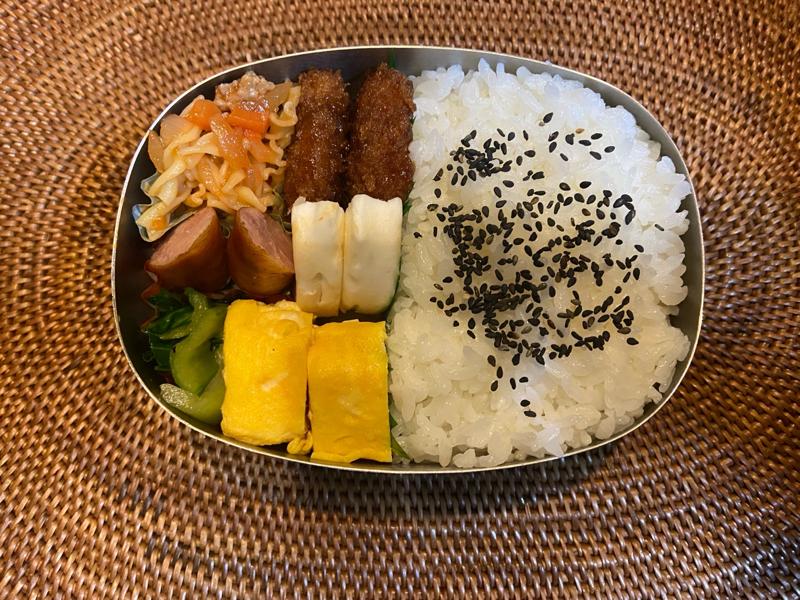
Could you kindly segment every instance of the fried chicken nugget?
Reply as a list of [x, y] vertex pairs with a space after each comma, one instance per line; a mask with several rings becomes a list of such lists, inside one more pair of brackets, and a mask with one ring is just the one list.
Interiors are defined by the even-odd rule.
[[347, 133], [349, 98], [342, 76], [338, 71], [312, 69], [301, 74], [299, 78], [301, 93], [297, 113], [298, 117], [293, 140], [287, 151], [287, 164], [284, 183], [284, 195], [288, 209], [301, 195], [308, 201], [326, 201], [345, 202], [344, 190], [345, 158], [347, 150]]
[[412, 119], [414, 108], [412, 84], [405, 75], [383, 64], [365, 78], [355, 101], [355, 112], [348, 163], [348, 195], [365, 194], [384, 200], [398, 197], [404, 200], [411, 189], [414, 167], [409, 154], [409, 145], [412, 139]]

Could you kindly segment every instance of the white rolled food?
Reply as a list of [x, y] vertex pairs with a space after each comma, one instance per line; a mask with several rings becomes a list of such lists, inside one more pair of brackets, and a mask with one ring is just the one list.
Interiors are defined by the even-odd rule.
[[344, 263], [341, 304], [341, 311], [346, 312], [351, 310], [363, 314], [377, 314], [387, 309], [393, 299], [399, 273], [402, 225], [402, 203], [399, 197], [385, 201], [376, 199], [364, 194], [360, 194], [353, 197], [345, 214]]
[[342, 291], [345, 224], [345, 213], [338, 204], [330, 201], [306, 202], [301, 196], [292, 207], [292, 237], [296, 284], [296, 301], [302, 310], [321, 316], [335, 316], [339, 311]]

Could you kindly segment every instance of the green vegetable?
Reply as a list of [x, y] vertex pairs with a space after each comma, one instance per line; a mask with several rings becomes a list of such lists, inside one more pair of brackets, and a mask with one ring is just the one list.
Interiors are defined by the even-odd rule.
[[409, 455], [406, 452], [395, 438], [393, 434], [392, 435], [391, 430], [397, 424], [390, 412], [389, 418], [390, 426], [390, 442], [391, 448], [393, 453], [405, 459], [410, 459]]
[[213, 338], [221, 338], [227, 306], [216, 306], [209, 309], [207, 301], [203, 296], [203, 303], [192, 302], [195, 307], [191, 320], [191, 332], [183, 340], [176, 344], [172, 352], [170, 366], [173, 378], [178, 386], [187, 391], [200, 395], [219, 369], [214, 353], [212, 344]]
[[170, 372], [177, 385], [165, 384], [161, 386], [162, 396], [166, 402], [201, 421], [210, 424], [218, 424], [221, 419], [221, 406], [225, 391], [222, 369], [221, 341], [227, 306], [220, 304], [210, 304], [208, 297], [187, 287], [183, 296], [163, 290], [147, 300], [156, 310], [156, 317], [143, 328], [149, 339], [150, 349], [145, 359], [155, 362], [157, 370]]
[[170, 357], [171, 351], [177, 340], [188, 334], [187, 328], [191, 322], [192, 308], [181, 295], [162, 289], [156, 294], [148, 298], [147, 302], [156, 310], [155, 318], [143, 327], [142, 331], [147, 334], [150, 350], [144, 354], [145, 360], [155, 363], [156, 370], [170, 372]]
[[160, 313], [166, 313], [171, 312], [185, 306], [186, 302], [179, 294], [163, 289], [161, 290], [147, 299], [147, 302]]
[[[216, 373], [199, 396], [174, 385], [168, 384], [161, 384], [162, 398], [169, 404], [177, 408], [183, 412], [207, 424], [216, 425], [221, 422], [221, 407], [225, 393], [225, 387], [221, 364]], [[217, 357], [221, 362], [221, 352], [216, 352]]]

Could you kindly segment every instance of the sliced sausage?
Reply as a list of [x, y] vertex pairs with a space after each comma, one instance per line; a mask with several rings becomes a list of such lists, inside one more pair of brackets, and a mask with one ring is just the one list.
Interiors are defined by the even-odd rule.
[[216, 291], [222, 288], [228, 280], [228, 271], [226, 257], [226, 244], [215, 209], [206, 206], [176, 227], [173, 231], [158, 247], [145, 265], [146, 270], [154, 274], [162, 287], [175, 290], [191, 287], [204, 292]]
[[275, 220], [255, 209], [247, 207], [237, 211], [228, 244], [228, 264], [232, 278], [243, 291], [252, 296], [263, 297], [278, 293], [289, 285], [294, 273], [291, 238]]

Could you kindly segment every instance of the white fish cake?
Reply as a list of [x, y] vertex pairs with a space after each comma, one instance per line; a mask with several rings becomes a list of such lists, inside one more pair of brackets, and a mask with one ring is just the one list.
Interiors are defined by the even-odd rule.
[[301, 197], [292, 207], [292, 236], [296, 283], [296, 301], [303, 311], [322, 316], [335, 316], [339, 311], [342, 289], [345, 218], [344, 210], [336, 203], [328, 201], [314, 202], [305, 202]]
[[390, 304], [394, 295], [398, 277], [401, 246], [402, 220], [402, 203], [399, 197], [384, 201], [360, 194], [353, 197], [345, 215], [344, 268], [341, 308], [343, 312], [351, 310], [363, 314], [375, 314], [384, 311]]

